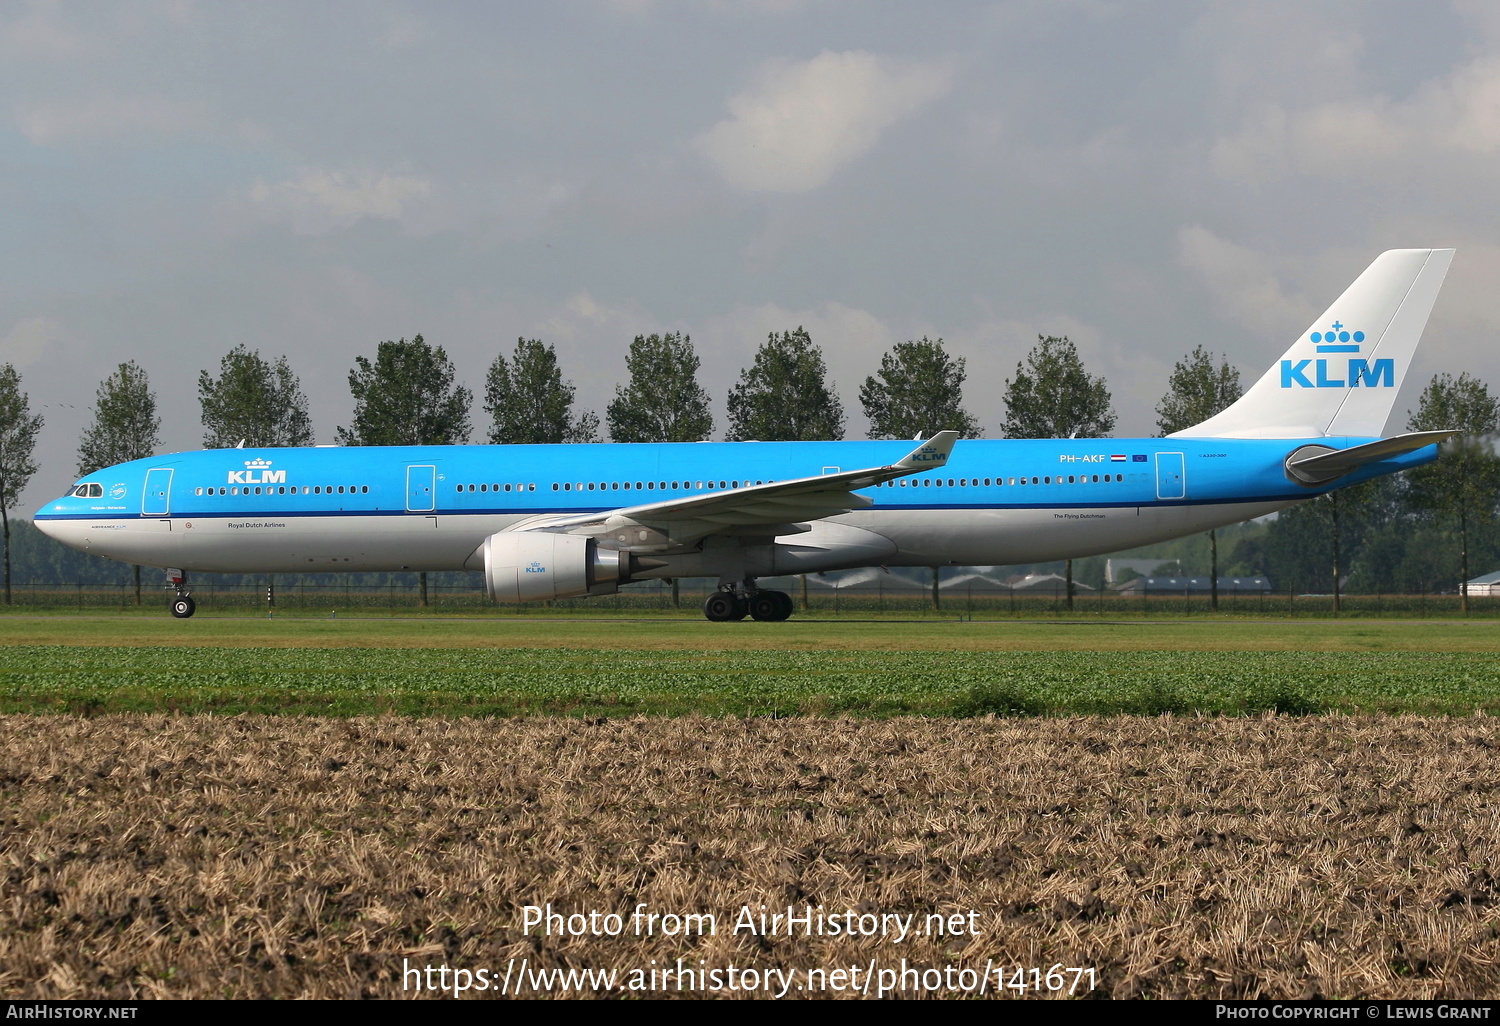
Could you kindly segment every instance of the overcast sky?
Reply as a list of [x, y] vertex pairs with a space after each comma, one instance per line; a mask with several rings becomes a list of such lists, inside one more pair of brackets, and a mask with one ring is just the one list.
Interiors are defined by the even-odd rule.
[[[237, 343], [289, 360], [305, 386], [320, 442], [349, 420], [348, 369], [380, 341], [419, 334], [444, 347], [477, 394], [491, 359], [522, 335], [554, 344], [582, 407], [604, 411], [635, 334], [683, 330], [697, 343], [721, 438], [725, 395], [768, 332], [806, 326], [823, 350], [857, 438], [865, 433], [856, 390], [892, 343], [928, 334], [968, 360], [967, 404], [993, 437], [1003, 419], [1002, 385], [1039, 334], [1067, 334], [1113, 391], [1119, 435], [1150, 434], [1171, 365], [1200, 342], [1256, 378], [1382, 249], [1455, 245], [1459, 251], [1391, 426], [1398, 427], [1432, 373], [1471, 371], [1500, 388], [1500, 5], [1471, 0], [1449, 3], [916, 3], [660, 0], [535, 3], [131, 3], [0, 3], [0, 355], [15, 365], [46, 424], [23, 515], [68, 485], [99, 380], [130, 358], [147, 369], [161, 406], [165, 452], [201, 445], [196, 377]], [[489, 426], [476, 401], [476, 439]]]

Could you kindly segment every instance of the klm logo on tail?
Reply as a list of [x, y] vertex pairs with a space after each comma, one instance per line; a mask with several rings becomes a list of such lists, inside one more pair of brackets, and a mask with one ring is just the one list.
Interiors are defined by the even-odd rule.
[[[1356, 356], [1346, 359], [1319, 357], [1315, 359], [1280, 360], [1280, 388], [1312, 388], [1395, 387], [1394, 360], [1388, 358], [1371, 361]], [[1363, 331], [1349, 331], [1336, 320], [1326, 332], [1312, 331], [1310, 338], [1319, 354], [1358, 353], [1366, 337]]]

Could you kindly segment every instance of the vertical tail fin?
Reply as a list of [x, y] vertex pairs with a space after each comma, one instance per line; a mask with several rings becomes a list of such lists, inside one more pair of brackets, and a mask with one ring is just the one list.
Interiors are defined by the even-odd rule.
[[1454, 253], [1452, 249], [1391, 250], [1380, 255], [1339, 298], [1236, 403], [1202, 423], [1176, 433], [1180, 437], [1294, 438], [1327, 435], [1378, 436], [1383, 430]]

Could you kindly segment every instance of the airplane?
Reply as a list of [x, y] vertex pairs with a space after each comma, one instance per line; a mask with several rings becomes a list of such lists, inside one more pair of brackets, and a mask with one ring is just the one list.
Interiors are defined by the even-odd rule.
[[188, 572], [482, 571], [488, 594], [497, 603], [525, 603], [613, 593], [626, 583], [656, 578], [715, 577], [719, 583], [702, 608], [710, 621], [787, 620], [794, 608], [787, 594], [758, 587], [759, 578], [875, 566], [1011, 565], [1113, 552], [1252, 519], [1346, 486], [1427, 463], [1454, 430], [1381, 435], [1454, 253], [1452, 249], [1412, 249], [1381, 254], [1238, 401], [1204, 422], [1164, 438], [964, 439], [945, 429], [919, 441], [723, 442], [215, 449], [154, 456], [91, 473], [34, 515], [40, 530], [71, 547], [127, 563], [165, 568], [175, 617], [194, 614]]

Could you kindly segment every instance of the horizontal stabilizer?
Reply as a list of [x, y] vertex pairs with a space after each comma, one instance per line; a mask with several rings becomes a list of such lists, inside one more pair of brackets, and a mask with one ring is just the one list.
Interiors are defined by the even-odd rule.
[[1320, 446], [1303, 446], [1287, 459], [1286, 470], [1297, 480], [1307, 484], [1320, 484], [1349, 473], [1363, 466], [1394, 456], [1403, 455], [1443, 441], [1459, 433], [1456, 429], [1407, 433], [1343, 450], [1327, 450]]

